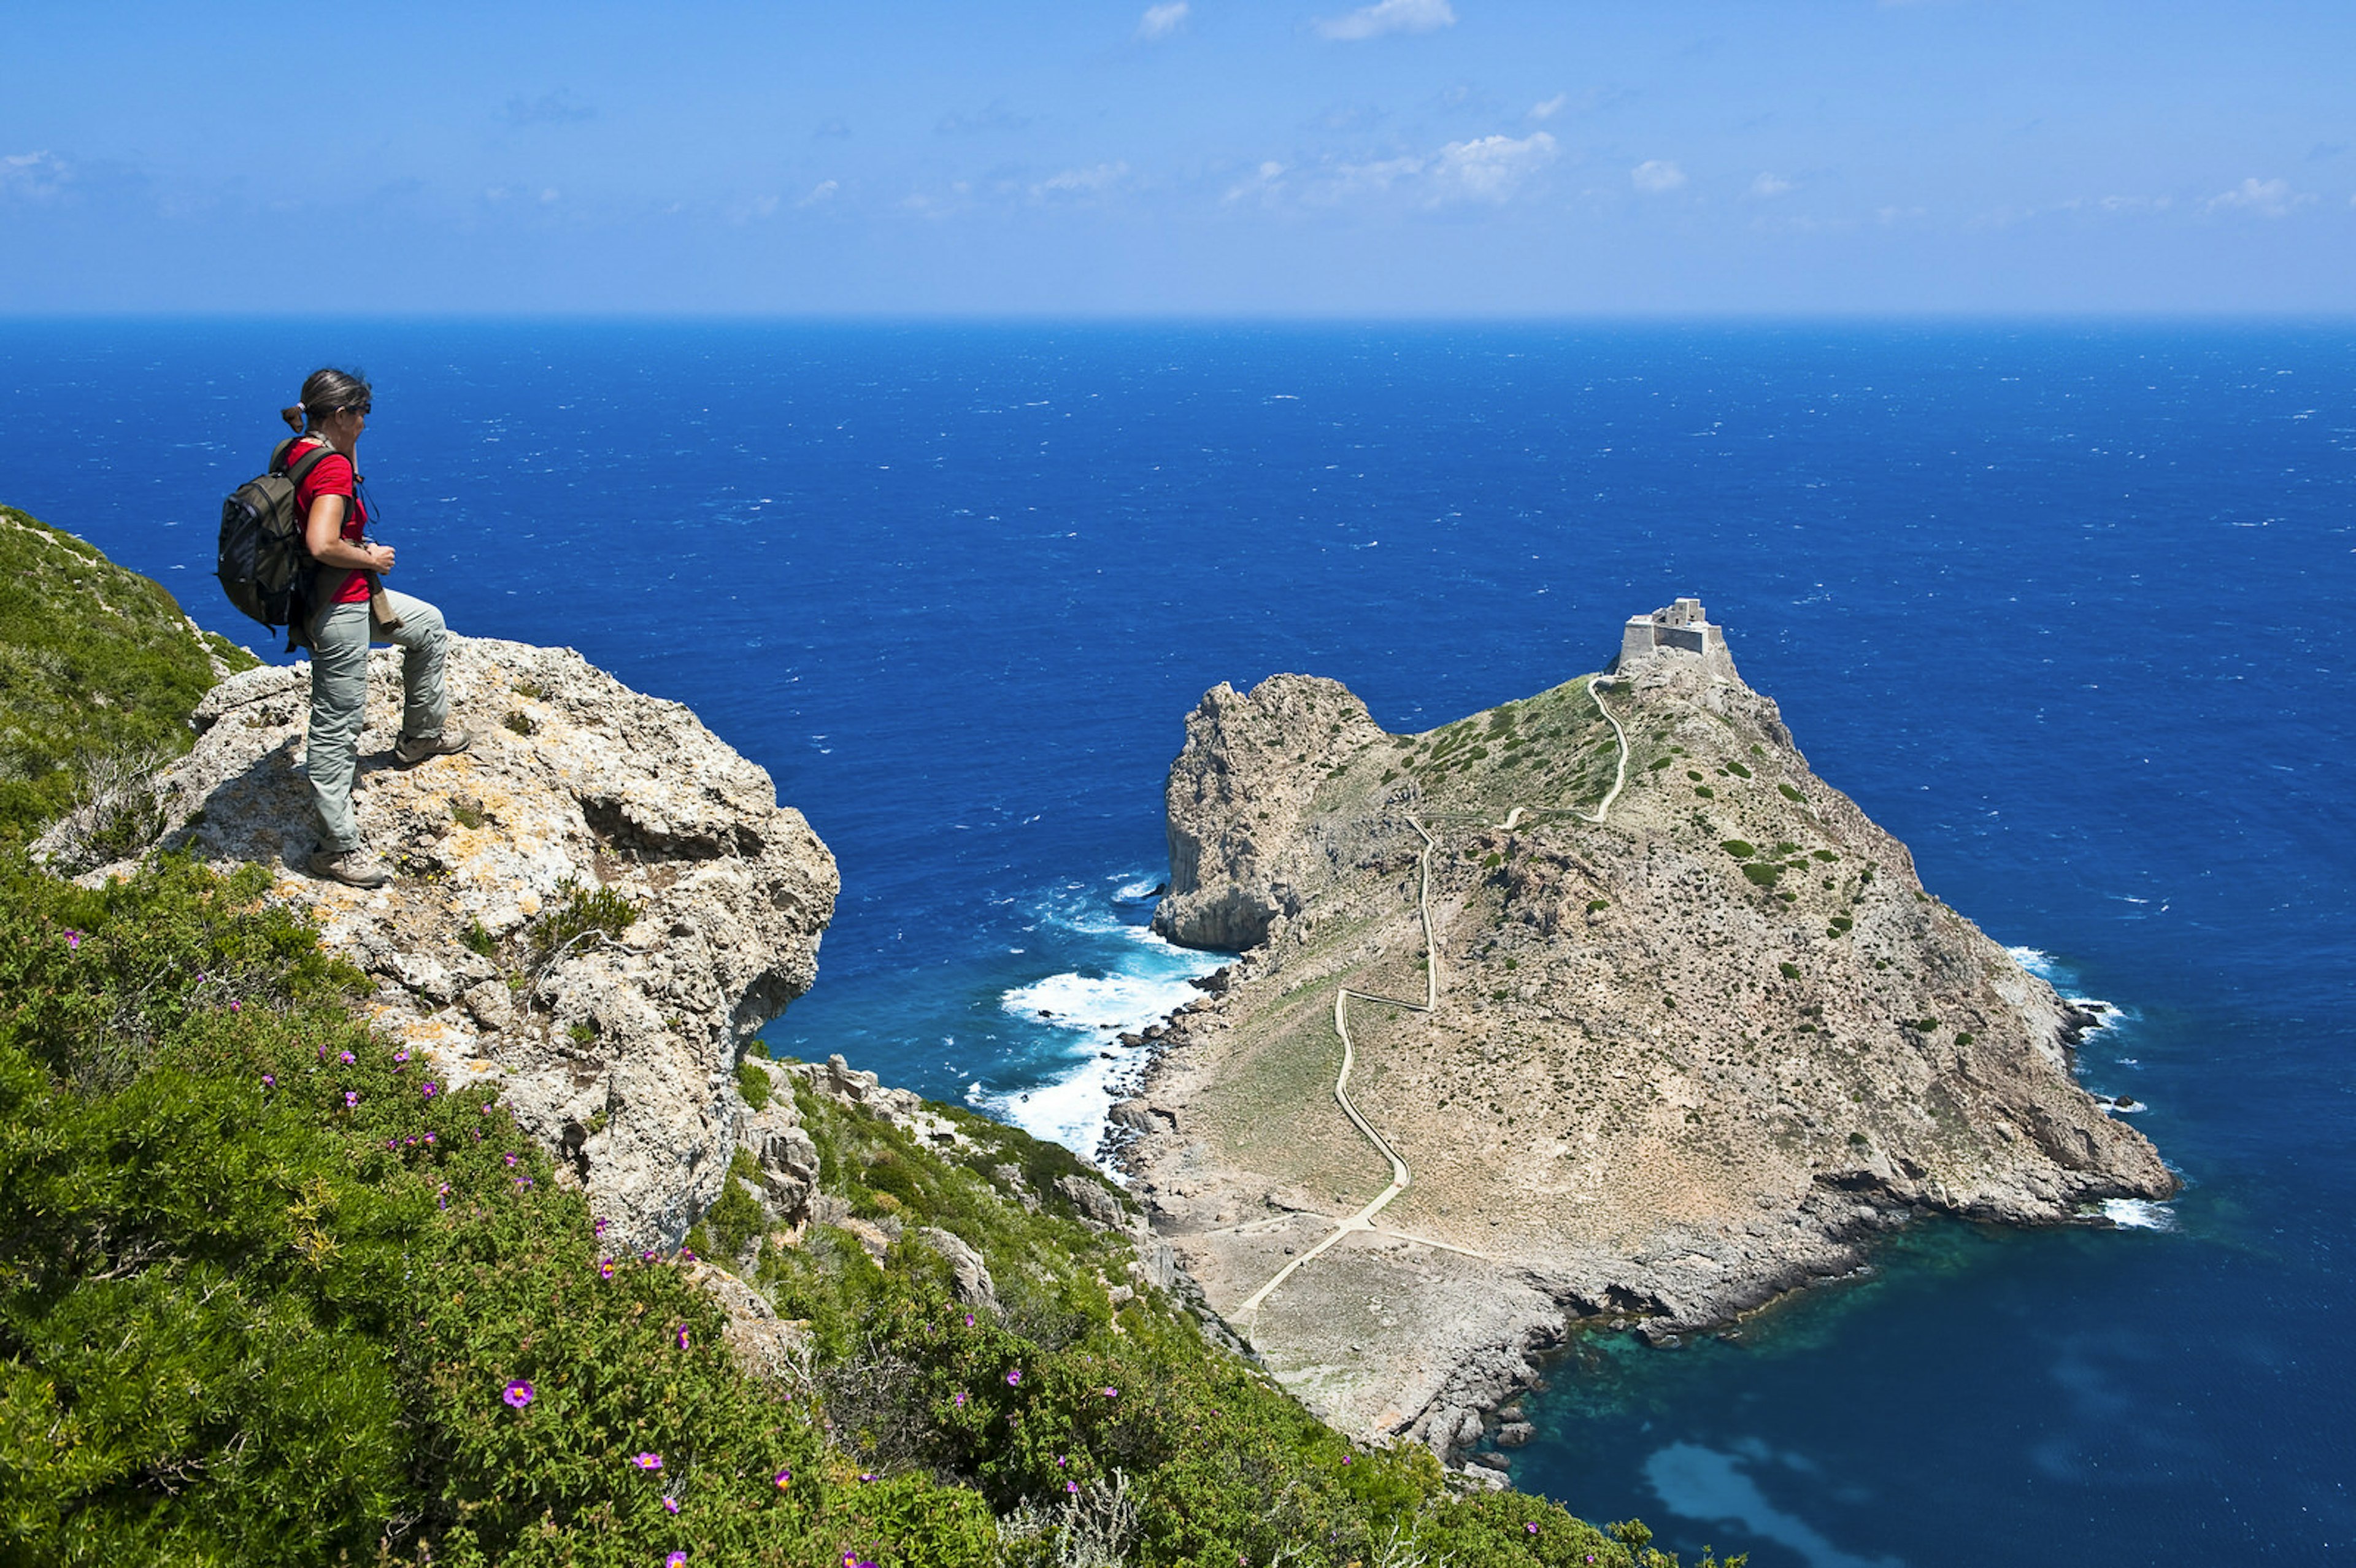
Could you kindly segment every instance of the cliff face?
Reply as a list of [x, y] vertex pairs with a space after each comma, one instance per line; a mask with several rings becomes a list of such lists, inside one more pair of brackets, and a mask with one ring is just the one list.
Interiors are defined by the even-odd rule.
[[[379, 1029], [432, 1060], [455, 1084], [495, 1076], [523, 1125], [558, 1155], [561, 1176], [584, 1183], [620, 1246], [672, 1245], [721, 1191], [740, 1132], [753, 1134], [734, 1072], [749, 1036], [808, 988], [840, 881], [830, 855], [797, 811], [778, 805], [768, 775], [713, 736], [685, 707], [634, 692], [570, 651], [454, 637], [446, 672], [454, 722], [475, 730], [474, 748], [403, 772], [389, 757], [399, 727], [399, 654], [374, 654], [357, 811], [364, 845], [399, 873], [391, 887], [368, 892], [311, 879], [299, 869], [316, 837], [300, 766], [307, 712], [306, 670], [253, 668], [212, 688], [198, 709], [196, 747], [154, 783], [166, 848], [185, 848], [211, 863], [262, 862], [280, 871], [274, 895], [308, 910], [330, 948], [363, 968], [378, 987], [369, 1009]], [[787, 1141], [748, 1135], [744, 1141], [789, 1181]]]
[[[1166, 1238], [1288, 1383], [1350, 1431], [1415, 1434], [1446, 1448], [1479, 1434], [1472, 1411], [1526, 1371], [1519, 1353], [1583, 1317], [1629, 1322], [1659, 1338], [1723, 1322], [1799, 1282], [1856, 1267], [1863, 1237], [1922, 1212], [2030, 1223], [2069, 1221], [2099, 1199], [2167, 1196], [2176, 1186], [2153, 1148], [2072, 1082], [2068, 1048], [2090, 1020], [1920, 884], [1906, 849], [1808, 769], [1771, 701], [1702, 657], [1668, 651], [1632, 658], [1610, 684], [1582, 680], [1420, 736], [1385, 736], [1343, 688], [1294, 675], [1205, 697], [1170, 777], [1173, 886], [1156, 925], [1179, 942], [1248, 948], [1223, 994], [1182, 1015], [1143, 1096], [1116, 1112], [1133, 1135], [1123, 1155]], [[1398, 1172], [1337, 1104], [1336, 990], [1347, 987], [1354, 1105], [1407, 1168], [1403, 1190], [1252, 1306], [1268, 1281], [1382, 1193]]]

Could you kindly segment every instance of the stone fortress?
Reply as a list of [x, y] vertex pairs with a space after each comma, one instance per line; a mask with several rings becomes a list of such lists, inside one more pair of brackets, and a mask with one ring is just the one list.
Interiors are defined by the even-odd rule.
[[1662, 652], [1693, 654], [1700, 656], [1714, 676], [1729, 680], [1739, 680], [1721, 626], [1708, 621], [1699, 599], [1681, 596], [1667, 607], [1630, 617], [1624, 625], [1622, 644], [1614, 671], [1625, 671], [1633, 661]]

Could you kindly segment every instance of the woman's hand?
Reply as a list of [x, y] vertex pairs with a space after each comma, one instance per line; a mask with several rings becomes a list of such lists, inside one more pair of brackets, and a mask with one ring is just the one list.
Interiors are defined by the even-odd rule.
[[370, 567], [380, 574], [388, 573], [393, 569], [395, 553], [391, 546], [369, 544], [362, 547], [363, 551], [369, 559]]

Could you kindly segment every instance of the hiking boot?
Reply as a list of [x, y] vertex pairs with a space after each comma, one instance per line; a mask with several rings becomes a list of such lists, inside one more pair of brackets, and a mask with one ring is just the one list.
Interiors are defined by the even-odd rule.
[[463, 727], [429, 737], [401, 737], [392, 752], [397, 764], [405, 768], [413, 766], [434, 756], [462, 752], [471, 745], [472, 732]]
[[381, 867], [363, 862], [359, 850], [333, 851], [322, 847], [314, 849], [306, 862], [306, 869], [313, 876], [364, 890], [380, 888], [391, 881], [391, 874]]

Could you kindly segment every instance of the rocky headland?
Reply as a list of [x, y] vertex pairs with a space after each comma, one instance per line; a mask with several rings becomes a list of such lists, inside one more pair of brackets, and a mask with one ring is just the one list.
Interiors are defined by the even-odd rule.
[[[309, 689], [305, 667], [253, 667], [213, 686], [194, 713], [195, 746], [151, 783], [159, 847], [184, 849], [221, 869], [253, 861], [275, 869], [274, 896], [306, 912], [328, 949], [360, 967], [376, 986], [365, 1009], [380, 1032], [432, 1062], [455, 1088], [494, 1079], [522, 1125], [556, 1155], [559, 1178], [583, 1185], [621, 1246], [671, 1247], [719, 1197], [739, 1143], [759, 1155], [767, 1184], [787, 1192], [799, 1181], [785, 1127], [756, 1125], [735, 1075], [747, 1041], [809, 987], [840, 882], [832, 858], [798, 812], [779, 805], [768, 774], [718, 739], [684, 706], [634, 691], [569, 650], [454, 636], [445, 672], [453, 722], [474, 730], [472, 749], [404, 771], [389, 755], [400, 720], [399, 652], [374, 653], [356, 809], [364, 846], [399, 873], [391, 887], [367, 891], [311, 878], [299, 869], [316, 837], [302, 762]], [[53, 858], [71, 848], [70, 823], [45, 841]], [[130, 871], [135, 859], [91, 869], [90, 880]]]
[[1177, 943], [1241, 951], [1215, 991], [1173, 1018], [1140, 1095], [1116, 1107], [1113, 1152], [1184, 1265], [1292, 1392], [1354, 1436], [1411, 1436], [1449, 1453], [1527, 1433], [1491, 1413], [1535, 1375], [1528, 1358], [1583, 1324], [1633, 1328], [1658, 1344], [1723, 1326], [1802, 1284], [1858, 1270], [1876, 1232], [1925, 1215], [2044, 1225], [2086, 1218], [2104, 1199], [2167, 1197], [2178, 1185], [2150, 1145], [2072, 1080], [2072, 1046], [2094, 1020], [1922, 886], [1907, 849], [1810, 770], [1772, 700], [1745, 686], [1715, 628], [1706, 647], [1632, 646], [1613, 669], [1419, 735], [1387, 735], [1340, 684], [1294, 674], [1209, 692], [1193, 714], [1166, 789], [1173, 881], [1155, 924]]

